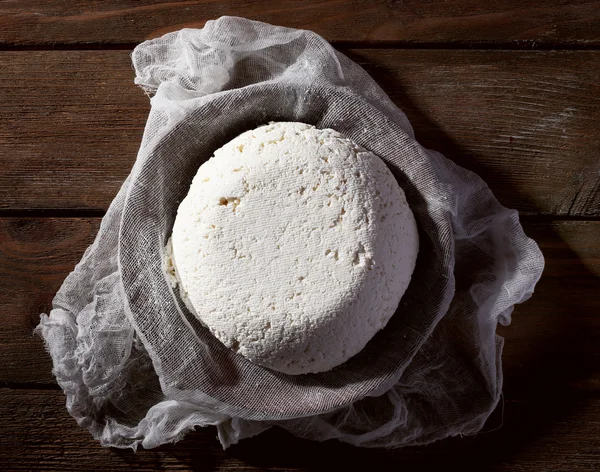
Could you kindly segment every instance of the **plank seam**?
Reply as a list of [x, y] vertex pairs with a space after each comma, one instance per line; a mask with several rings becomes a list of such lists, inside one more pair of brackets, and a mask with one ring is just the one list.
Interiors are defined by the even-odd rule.
[[[496, 51], [507, 50], [517, 51], [521, 50], [534, 51], [575, 51], [600, 50], [600, 43], [592, 42], [541, 42], [534, 40], [520, 40], [508, 42], [426, 42], [400, 41], [357, 41], [333, 40], [329, 43], [337, 49], [402, 49], [425, 50], [498, 50]], [[19, 44], [4, 42], [0, 42], [0, 52], [19, 51], [60, 51], [83, 50], [132, 50], [144, 40], [137, 42], [115, 43], [92, 42], [76, 43], [62, 43], [58, 42], [46, 43]]]
[[106, 211], [102, 209], [0, 209], [0, 218], [6, 219], [10, 218], [19, 219], [35, 218], [39, 219], [50, 218], [101, 218], [105, 215]]
[[55, 391], [58, 390], [62, 390], [58, 384], [54, 383], [38, 383], [16, 382], [12, 382], [0, 381], [0, 391], [3, 390], [51, 390]]

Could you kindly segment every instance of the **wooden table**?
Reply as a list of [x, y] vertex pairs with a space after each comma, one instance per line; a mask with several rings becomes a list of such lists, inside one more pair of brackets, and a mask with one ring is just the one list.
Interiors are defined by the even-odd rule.
[[[549, 471], [596, 470], [600, 469], [600, 7], [599, 1], [406, 1], [357, 0], [260, 2], [256, 1], [35, 0], [0, 3], [0, 340], [0, 470], [301, 470], [305, 469], [434, 470], [455, 466], [463, 470]], [[148, 98], [134, 84], [129, 55], [136, 43], [184, 27], [202, 27], [205, 20], [225, 14], [244, 16], [281, 25], [315, 30], [367, 69], [412, 121], [419, 141], [482, 175], [504, 205], [519, 209], [526, 232], [540, 243], [548, 264], [533, 299], [515, 309], [513, 326], [498, 330], [506, 338], [504, 403], [478, 437], [454, 439], [430, 447], [390, 451], [357, 449], [337, 442], [310, 443], [276, 428], [223, 452], [211, 427], [194, 432], [177, 444], [137, 453], [103, 448], [66, 413], [65, 398], [52, 377], [50, 361], [40, 339], [31, 335], [41, 312], [49, 312], [53, 295], [95, 235], [104, 212], [134, 162], [149, 107]]]

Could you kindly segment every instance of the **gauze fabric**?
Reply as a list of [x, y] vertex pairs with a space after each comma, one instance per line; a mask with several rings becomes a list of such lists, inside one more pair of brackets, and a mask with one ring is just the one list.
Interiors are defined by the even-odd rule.
[[[196, 426], [216, 425], [224, 448], [276, 424], [301, 437], [317, 440], [335, 438], [355, 445], [393, 447], [428, 443], [448, 436], [476, 434], [499, 401], [502, 387], [501, 353], [503, 340], [495, 333], [498, 323], [509, 324], [513, 305], [529, 298], [544, 266], [538, 246], [523, 233], [516, 211], [503, 208], [480, 177], [416, 143], [409, 121], [365, 71], [313, 32], [279, 27], [240, 18], [223, 17], [199, 29], [186, 29], [140, 44], [132, 54], [137, 83], [151, 95], [151, 109], [137, 159], [130, 174], [105, 216], [96, 239], [56, 295], [50, 316], [43, 315], [38, 328], [53, 359], [55, 376], [67, 395], [68, 412], [106, 446], [148, 448], [175, 441]], [[169, 284], [162, 266], [163, 252], [178, 208], [199, 166], [218, 148], [240, 133], [271, 121], [298, 121], [336, 130], [383, 158], [404, 190], [419, 226], [420, 250], [415, 272], [396, 314], [359, 354], [337, 368], [324, 373], [290, 376], [258, 366], [224, 347], [189, 312]]]

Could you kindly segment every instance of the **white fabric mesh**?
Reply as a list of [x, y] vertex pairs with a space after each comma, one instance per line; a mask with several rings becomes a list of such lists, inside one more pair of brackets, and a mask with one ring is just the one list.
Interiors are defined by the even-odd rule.
[[[97, 238], [56, 295], [50, 316], [43, 315], [38, 330], [46, 341], [59, 385], [67, 392], [67, 410], [105, 446], [150, 448], [176, 440], [195, 426], [216, 425], [224, 447], [276, 424], [302, 437], [319, 440], [335, 438], [357, 445], [393, 447], [426, 443], [452, 435], [477, 433], [498, 402], [502, 386], [501, 357], [502, 339], [495, 334], [497, 323], [509, 324], [513, 305], [529, 298], [544, 266], [538, 246], [523, 234], [516, 211], [501, 207], [481, 178], [417, 143], [406, 117], [364, 71], [313, 32], [278, 27], [239, 18], [223, 17], [199, 29], [186, 29], [140, 44], [132, 54], [137, 82], [152, 94], [152, 107], [136, 163], [105, 216]], [[418, 223], [421, 243], [416, 272], [395, 316], [358, 355], [329, 372], [292, 377], [257, 366], [222, 346], [188, 311], [171, 288], [161, 267], [162, 253], [179, 204], [200, 164], [210, 157], [213, 151], [240, 133], [271, 121], [299, 121], [334, 129], [377, 154], [388, 164], [407, 196]]]

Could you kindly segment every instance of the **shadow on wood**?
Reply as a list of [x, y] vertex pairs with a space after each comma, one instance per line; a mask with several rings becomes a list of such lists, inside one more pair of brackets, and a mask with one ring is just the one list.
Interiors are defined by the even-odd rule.
[[[565, 230], [552, 226], [550, 217], [524, 219], [525, 231], [535, 239], [549, 241], [544, 248], [546, 257], [553, 260], [553, 273], [544, 275], [537, 297], [535, 314], [528, 301], [515, 310], [513, 326], [498, 330], [506, 339], [505, 391], [504, 415], [496, 411], [483, 432], [474, 438], [455, 438], [426, 447], [395, 450], [360, 449], [334, 441], [319, 443], [300, 440], [277, 428], [242, 442], [223, 452], [215, 438], [216, 430], [208, 428], [189, 434], [179, 443], [136, 454], [130, 451], [110, 450], [115, 465], [121, 461], [134, 468], [159, 469], [167, 465], [184, 466], [193, 470], [314, 469], [330, 470], [357, 469], [367, 465], [374, 470], [411, 465], [427, 470], [437, 470], [455, 465], [463, 470], [564, 470], [599, 466], [597, 452], [600, 448], [596, 404], [598, 378], [589, 381], [600, 358], [594, 346], [599, 337], [598, 302], [593, 297], [600, 287], [595, 266], [586, 267], [578, 253], [583, 247], [570, 248]], [[83, 251], [97, 229], [97, 220], [50, 220], [38, 221], [13, 221], [3, 227], [3, 266], [6, 293], [12, 293], [5, 306], [5, 330], [14, 317], [17, 328], [6, 331], [3, 338], [7, 347], [21, 327], [28, 333], [37, 322], [37, 313], [47, 306], [54, 291], [80, 255], [72, 251]], [[60, 392], [36, 392], [48, 394], [36, 404], [21, 390], [15, 391], [12, 420], [6, 416], [6, 439], [14, 442], [12, 457], [49, 468], [56, 463], [41, 446], [64, 452], [68, 447], [85, 452], [90, 457], [107, 457], [107, 453], [69, 418], [63, 408], [64, 399], [50, 403]], [[460, 147], [410, 101], [399, 94], [398, 103], [412, 121], [421, 123], [428, 133], [422, 144], [440, 151], [459, 164], [484, 176], [494, 175], [497, 171], [485, 166], [476, 154]], [[49, 374], [40, 377], [39, 369], [49, 370], [48, 358], [43, 357], [39, 341], [21, 338], [9, 354], [14, 358], [15, 368], [4, 371], [18, 381], [47, 381]], [[502, 179], [509, 192], [527, 201], [523, 190], [510, 182], [510, 175]], [[600, 258], [597, 252], [585, 258], [589, 265]], [[36, 429], [55, 432], [55, 436], [30, 433]], [[565, 298], [562, 288], [566, 287], [573, 298]], [[585, 234], [592, 238], [595, 227]], [[38, 359], [41, 365], [35, 366], [31, 359]], [[397, 85], [381, 82], [384, 88]], [[529, 200], [523, 206], [534, 205]]]
[[[564, 299], [560, 289], [560, 283], [569, 283], [569, 276], [557, 277], [556, 291], [544, 293], [549, 308], [544, 325], [535, 327], [539, 332], [522, 351], [523, 357], [520, 363], [511, 365], [505, 371], [505, 391], [511, 392], [503, 413], [497, 410], [489, 420], [484, 432], [473, 438], [451, 439], [431, 446], [390, 451], [361, 449], [331, 441], [321, 444], [298, 440], [282, 430], [272, 430], [256, 438], [245, 440], [227, 452], [252, 466], [262, 467], [304, 467], [327, 470], [340, 469], [351, 469], [359, 464], [367, 464], [377, 469], [393, 464], [402, 465], [411, 464], [438, 468], [454, 465], [463, 469], [470, 464], [477, 470], [486, 470], [490, 467], [509, 462], [520, 462], [534, 448], [538, 453], [538, 460], [544, 457], [544, 436], [547, 431], [565, 422], [576, 408], [585, 407], [585, 398], [572, 392], [571, 385], [584, 382], [590, 370], [593, 360], [579, 356], [575, 345], [585, 337], [581, 334], [588, 329], [598, 330], [598, 326], [580, 326], [568, 314], [590, 311], [584, 304], [587, 300]], [[431, 131], [429, 138], [421, 144], [440, 151], [460, 165], [482, 175], [489, 175], [492, 171], [486, 169], [472, 152], [468, 153], [447, 136], [411, 102], [398, 103], [412, 121], [416, 120]], [[585, 289], [587, 293], [599, 293], [600, 280], [586, 268], [577, 255], [563, 241], [558, 250], [558, 256], [576, 262], [580, 276], [592, 284]], [[515, 309], [513, 324], [518, 326], [521, 320], [527, 316], [527, 302]], [[499, 330], [506, 338], [506, 349], [513, 349], [512, 330], [508, 327]], [[526, 233], [535, 238], [542, 235], [531, 232], [535, 225], [524, 221]], [[525, 198], [518, 187], [512, 186], [508, 191]], [[550, 456], [547, 470], [557, 463]], [[551, 238], [562, 241], [557, 233]], [[573, 453], [577, 452], [580, 447], [574, 446]], [[544, 226], [546, 232], [551, 226]]]

